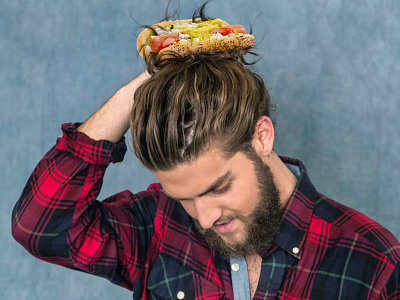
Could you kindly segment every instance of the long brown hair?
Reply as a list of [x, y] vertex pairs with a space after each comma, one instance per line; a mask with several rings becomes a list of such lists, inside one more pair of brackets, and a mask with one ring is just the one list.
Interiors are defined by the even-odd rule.
[[157, 72], [137, 89], [134, 96], [134, 104], [131, 116], [131, 130], [133, 147], [136, 155], [147, 168], [153, 171], [172, 169], [178, 164], [192, 161], [212, 146], [217, 146], [229, 157], [248, 146], [252, 138], [256, 121], [262, 116], [270, 116], [270, 98], [262, 78], [243, 65], [241, 61], [231, 54], [221, 53], [208, 54], [204, 53], [182, 59], [172, 60]]

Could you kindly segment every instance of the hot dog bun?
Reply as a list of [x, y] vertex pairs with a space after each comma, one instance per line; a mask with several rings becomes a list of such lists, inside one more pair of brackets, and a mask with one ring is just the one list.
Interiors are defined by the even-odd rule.
[[[231, 37], [232, 36], [225, 36], [220, 39], [214, 39], [195, 42], [190, 42], [182, 44], [174, 44], [167, 47], [158, 52], [158, 56], [169, 56], [166, 54], [173, 52], [183, 57], [193, 54], [204, 52], [210, 53], [222, 51], [224, 52], [236, 49], [251, 50], [254, 45], [254, 36], [249, 34], [242, 34]], [[146, 49], [146, 40], [152, 33], [151, 29], [145, 28], [139, 35], [137, 41], [137, 48], [140, 55], [144, 58], [149, 56], [151, 52]], [[151, 26], [154, 29], [159, 26], [164, 28], [170, 25], [178, 23], [182, 24], [185, 23], [192, 23], [191, 18], [186, 20], [171, 20], [162, 22]], [[228, 22], [222, 21], [224, 26], [229, 26]]]

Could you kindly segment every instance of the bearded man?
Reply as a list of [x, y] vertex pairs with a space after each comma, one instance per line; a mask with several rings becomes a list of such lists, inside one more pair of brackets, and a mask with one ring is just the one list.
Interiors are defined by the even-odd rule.
[[[302, 163], [294, 159], [278, 156], [274, 151], [274, 127], [270, 115], [270, 99], [263, 80], [236, 57], [225, 54], [199, 54], [183, 59], [174, 59], [152, 74], [144, 73], [121, 89], [98, 111], [82, 124], [63, 124], [63, 135], [38, 164], [13, 212], [13, 235], [30, 253], [43, 260], [107, 278], [112, 282], [133, 291], [133, 299], [399, 299], [399, 242], [390, 232], [364, 215], [317, 192], [312, 184]], [[123, 137], [130, 125], [133, 147], [138, 158], [160, 180], [145, 191], [135, 193], [123, 191], [101, 202], [96, 200], [100, 191], [105, 170], [109, 163], [122, 161], [126, 148]]]

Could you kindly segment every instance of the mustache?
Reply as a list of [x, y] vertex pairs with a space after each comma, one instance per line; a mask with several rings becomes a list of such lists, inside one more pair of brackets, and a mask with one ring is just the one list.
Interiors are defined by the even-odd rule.
[[214, 230], [212, 229], [215, 225], [219, 225], [227, 223], [234, 219], [240, 220], [241, 221], [246, 224], [248, 224], [251, 222], [252, 216], [245, 217], [245, 216], [234, 214], [235, 215], [225, 216], [224, 216], [220, 218], [213, 223], [212, 227], [208, 229], [204, 229], [200, 224], [200, 223], [197, 219], [193, 219], [193, 221], [198, 230], [203, 234], [209, 231], [210, 231]]

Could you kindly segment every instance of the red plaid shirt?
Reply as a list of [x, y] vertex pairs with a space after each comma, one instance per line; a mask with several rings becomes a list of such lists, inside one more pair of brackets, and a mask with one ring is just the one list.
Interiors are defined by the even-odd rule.
[[[180, 204], [164, 195], [159, 184], [150, 185], [147, 190], [134, 194], [128, 191], [123, 191], [101, 202], [96, 200], [101, 188], [104, 173], [109, 162], [121, 161], [126, 150], [124, 141], [114, 144], [107, 141], [94, 141], [77, 131], [73, 124], [64, 124], [63, 128], [64, 134], [38, 164], [31, 176], [13, 212], [12, 234], [31, 254], [45, 261], [104, 277], [114, 283], [133, 291], [133, 299], [175, 299], [179, 293], [187, 299], [233, 299], [230, 264], [208, 246]], [[282, 225], [274, 246], [263, 254], [260, 278], [254, 299], [400, 299], [399, 276], [400, 246], [395, 237], [383, 227], [364, 215], [318, 193], [310, 181], [302, 164], [298, 161], [288, 158], [282, 158], [284, 162], [300, 166], [301, 176], [285, 211]]]

